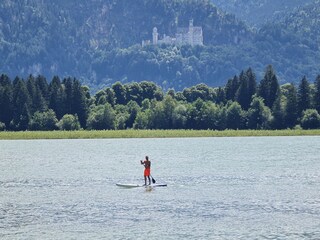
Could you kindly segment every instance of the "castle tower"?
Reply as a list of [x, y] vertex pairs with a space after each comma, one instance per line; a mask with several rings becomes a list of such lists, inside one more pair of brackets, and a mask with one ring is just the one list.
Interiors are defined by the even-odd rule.
[[193, 28], [193, 19], [190, 19], [189, 22], [189, 28]]
[[193, 19], [189, 20], [189, 28], [188, 37], [189, 43], [191, 46], [195, 45], [193, 43], [193, 40], [194, 36], [193, 38], [194, 33], [193, 26]]
[[153, 37], [153, 45], [157, 45], [158, 43], [158, 34], [157, 29], [155, 26], [153, 29], [153, 35], [152, 33]]

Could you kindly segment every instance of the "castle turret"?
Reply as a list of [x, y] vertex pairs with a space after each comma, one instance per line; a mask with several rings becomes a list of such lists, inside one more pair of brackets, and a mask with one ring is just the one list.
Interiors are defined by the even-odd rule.
[[190, 20], [189, 21], [189, 28], [193, 28], [193, 19], [192, 19]]
[[157, 29], [155, 26], [153, 29], [153, 45], [157, 45], [158, 43], [158, 34]]

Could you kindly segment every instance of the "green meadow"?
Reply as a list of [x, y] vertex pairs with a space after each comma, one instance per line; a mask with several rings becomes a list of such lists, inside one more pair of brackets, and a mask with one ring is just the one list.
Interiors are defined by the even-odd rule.
[[30, 131], [10, 132], [4, 131], [0, 132], [0, 140], [6, 140], [31, 139], [91, 139], [114, 138], [171, 138], [194, 137], [239, 137], [262, 136], [320, 136], [320, 129], [314, 130], [304, 130], [298, 129], [300, 130], [226, 130], [222, 131], [210, 130], [115, 130], [93, 131]]

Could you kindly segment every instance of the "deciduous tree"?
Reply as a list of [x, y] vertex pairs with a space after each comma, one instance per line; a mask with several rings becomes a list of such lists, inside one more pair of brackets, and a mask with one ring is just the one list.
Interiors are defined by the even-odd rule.
[[265, 129], [269, 128], [272, 117], [271, 112], [269, 108], [265, 106], [263, 99], [260, 97], [254, 97], [248, 111], [248, 128], [251, 129]]

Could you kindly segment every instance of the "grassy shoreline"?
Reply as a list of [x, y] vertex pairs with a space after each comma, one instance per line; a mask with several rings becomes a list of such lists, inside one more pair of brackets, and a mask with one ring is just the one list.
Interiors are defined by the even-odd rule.
[[114, 138], [171, 138], [194, 137], [240, 137], [263, 136], [320, 136], [320, 129], [314, 130], [244, 130], [226, 130], [222, 131], [208, 130], [133, 130], [117, 130], [95, 131], [38, 131], [0, 132], [0, 140], [39, 139], [91, 139]]

